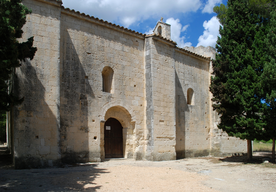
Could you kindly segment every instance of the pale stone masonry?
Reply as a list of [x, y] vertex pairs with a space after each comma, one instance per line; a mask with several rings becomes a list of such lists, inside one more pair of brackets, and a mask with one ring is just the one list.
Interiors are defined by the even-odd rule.
[[14, 107], [12, 114], [12, 123], [14, 160], [16, 168], [56, 166], [66, 163], [97, 161], [104, 161], [106, 153], [105, 132], [113, 128], [105, 123], [112, 118], [120, 122], [122, 137], [122, 157], [138, 160], [173, 160], [179, 158], [214, 155], [219, 156], [228, 154], [245, 152], [247, 142], [230, 137], [216, 128], [219, 118], [212, 110], [211, 95], [209, 89], [211, 74], [211, 62], [210, 57], [215, 58], [215, 49], [208, 47], [191, 48], [191, 52], [177, 47], [176, 43], [171, 40], [170, 31], [170, 26], [161, 20], [157, 24], [152, 35], [145, 35], [63, 7], [61, 1], [53, 0], [24, 0], [23, 4], [32, 10], [32, 14], [27, 16], [27, 22], [23, 29], [24, 33], [23, 40], [34, 35], [34, 46], [38, 49], [33, 60], [27, 61], [16, 71], [15, 82], [15, 93], [25, 99], [21, 105]]

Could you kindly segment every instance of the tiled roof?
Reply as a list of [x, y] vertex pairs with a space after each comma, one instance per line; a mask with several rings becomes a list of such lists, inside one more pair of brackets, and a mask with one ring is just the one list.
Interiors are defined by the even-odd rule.
[[190, 55], [194, 55], [193, 56], [201, 58], [205, 60], [209, 60], [212, 58], [210, 57], [206, 57], [202, 55], [200, 55], [196, 53], [190, 51], [183, 48], [176, 47], [177, 49], [183, 52], [185, 52]]
[[145, 36], [148, 37], [157, 37], [163, 40], [168, 42], [169, 43], [174, 44], [172, 45], [176, 45], [178, 44], [170, 39], [165, 38], [160, 35], [154, 34], [149, 34]]
[[202, 59], [206, 60], [210, 60], [210, 57], [206, 57], [190, 51], [183, 48], [180, 48], [176, 46], [177, 44], [177, 43], [169, 39], [165, 38], [160, 35], [152, 34], [148, 34], [150, 35], [146, 35], [146, 37], [155, 37], [159, 38], [164, 41], [166, 41], [171, 44], [174, 45], [177, 50], [184, 52], [189, 55], [190, 55], [201, 58]]

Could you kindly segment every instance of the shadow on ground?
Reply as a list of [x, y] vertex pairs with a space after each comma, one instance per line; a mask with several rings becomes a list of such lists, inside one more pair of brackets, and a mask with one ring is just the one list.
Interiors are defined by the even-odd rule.
[[9, 151], [8, 148], [2, 145], [1, 147], [0, 145], [0, 170], [3, 169], [11, 169], [15, 168], [13, 167], [13, 163], [12, 160], [13, 162], [12, 156]]
[[85, 190], [94, 191], [101, 188], [101, 186], [94, 182], [95, 178], [100, 176], [102, 174], [109, 173], [104, 169], [97, 168], [97, 163], [85, 163], [73, 165], [64, 165], [64, 168], [33, 169], [29, 169], [15, 170], [12, 163], [12, 155], [10, 155], [6, 148], [0, 146], [0, 191], [65, 191], [81, 191]]
[[260, 164], [266, 162], [271, 162], [272, 153], [270, 152], [254, 152], [252, 161], [248, 161], [246, 155], [232, 155], [231, 157], [227, 157], [221, 158], [218, 160], [225, 162], [236, 162], [247, 163]]

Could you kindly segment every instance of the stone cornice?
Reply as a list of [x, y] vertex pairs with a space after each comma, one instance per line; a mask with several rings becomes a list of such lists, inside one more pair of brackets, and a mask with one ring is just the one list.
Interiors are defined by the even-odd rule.
[[196, 58], [206, 61], [208, 61], [208, 62], [212, 59], [209, 57], [205, 57], [201, 55], [195, 53], [182, 48], [176, 47], [176, 51], [181, 52], [179, 53], [184, 53], [186, 55]]

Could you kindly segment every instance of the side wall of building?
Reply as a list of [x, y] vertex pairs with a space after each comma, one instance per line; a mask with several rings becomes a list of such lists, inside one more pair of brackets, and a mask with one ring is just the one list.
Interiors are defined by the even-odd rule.
[[[142, 142], [144, 139], [144, 110], [145, 106], [144, 85], [144, 37], [141, 35], [133, 34], [117, 28], [91, 19], [73, 12], [62, 11], [61, 21], [62, 25], [61, 40], [62, 55], [61, 76], [61, 147], [62, 157], [65, 162], [76, 161], [99, 161], [104, 158], [104, 142], [103, 125], [106, 120], [111, 117], [115, 118], [120, 121], [123, 127], [124, 147], [124, 157], [139, 159], [144, 150]], [[113, 70], [112, 85], [110, 93], [103, 90], [103, 81], [102, 72], [107, 66]], [[129, 118], [121, 117], [125, 112]]]
[[42, 3], [38, 1], [30, 0], [25, 0], [23, 4], [32, 10], [32, 14], [27, 16], [27, 23], [23, 26], [24, 33], [22, 39], [24, 41], [34, 35], [34, 46], [38, 48], [33, 61], [27, 60], [21, 67], [16, 69], [15, 78], [14, 76], [16, 95], [24, 98], [24, 102], [20, 105], [14, 107], [13, 114], [14, 119], [13, 128], [14, 137], [13, 140], [15, 167], [19, 168], [38, 167], [58, 165], [60, 163], [59, 138], [59, 121], [60, 117], [59, 110], [60, 105], [59, 100], [59, 86], [60, 79], [59, 72], [59, 61], [60, 56], [59, 52], [60, 46], [60, 3]]
[[[210, 129], [211, 127], [210, 134], [210, 155], [215, 156], [224, 156], [235, 153], [246, 153], [246, 144], [247, 146], [246, 140], [242, 140], [238, 138], [234, 137], [229, 137], [227, 133], [222, 131], [222, 130], [217, 128], [218, 123], [219, 125], [220, 119], [218, 115], [215, 111], [214, 112], [212, 107], [210, 107]], [[200, 46], [198, 47], [186, 47], [185, 49], [204, 56], [206, 57], [210, 57], [211, 59], [215, 59], [216, 54], [216, 50], [215, 49], [211, 47], [206, 47]], [[209, 69], [211, 75], [213, 70], [212, 67], [212, 63], [210, 63], [210, 67]], [[209, 92], [209, 97], [212, 98], [212, 94], [213, 93]]]
[[164, 43], [158, 41], [159, 38], [149, 37], [146, 40], [146, 79], [147, 87], [146, 85], [147, 101], [147, 112], [146, 110], [147, 118], [148, 136], [149, 142], [147, 148], [147, 152], [146, 159], [151, 160], [171, 160], [176, 159], [175, 146], [175, 85], [174, 62], [174, 44], [168, 44]]
[[210, 124], [210, 120], [211, 116], [210, 111], [209, 83], [210, 79], [209, 68], [209, 60], [196, 58], [192, 54], [190, 55], [177, 51], [175, 55], [175, 70], [176, 94], [175, 92], [176, 100], [176, 147], [177, 157], [179, 158], [209, 155], [210, 149], [210, 133], [211, 129]]

